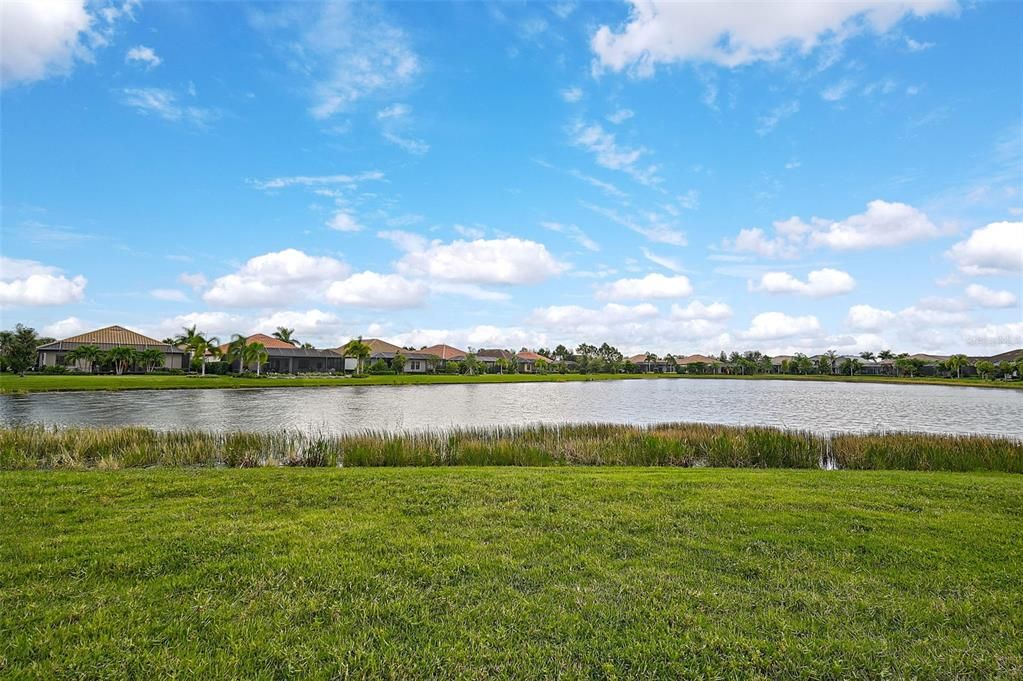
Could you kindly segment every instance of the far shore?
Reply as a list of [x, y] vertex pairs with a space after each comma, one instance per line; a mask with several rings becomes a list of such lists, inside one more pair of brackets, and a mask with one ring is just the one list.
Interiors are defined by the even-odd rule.
[[146, 375], [52, 375], [30, 374], [23, 376], [5, 373], [0, 375], [0, 393], [7, 394], [42, 392], [143, 390], [277, 388], [301, 388], [390, 385], [475, 384], [624, 380], [667, 380], [684, 379], [707, 380], [769, 380], [952, 386], [1022, 390], [1023, 381], [999, 381], [976, 378], [963, 379], [928, 377], [923, 378], [871, 376], [766, 374], [746, 375], [708, 374], [490, 374], [472, 376], [462, 375], [373, 375], [361, 377], [341, 376], [319, 376], [309, 377], [291, 376], [247, 377], [150, 374]]

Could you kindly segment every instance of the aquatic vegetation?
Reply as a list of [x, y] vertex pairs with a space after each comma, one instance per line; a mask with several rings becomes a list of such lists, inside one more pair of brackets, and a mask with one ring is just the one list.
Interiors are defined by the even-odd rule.
[[275, 466], [331, 467], [409, 466], [661, 466], [690, 467], [884, 469], [1023, 472], [1023, 441], [997, 437], [911, 433], [883, 433], [826, 435], [769, 428], [686, 423], [672, 423], [647, 427], [609, 424], [541, 425], [460, 428], [449, 430], [394, 432], [365, 431], [341, 436], [283, 430], [269, 433], [211, 432], [195, 430], [157, 431], [145, 428], [50, 428], [35, 426], [0, 429], [0, 469], [49, 468], [128, 468], [146, 466], [215, 466], [238, 467]]

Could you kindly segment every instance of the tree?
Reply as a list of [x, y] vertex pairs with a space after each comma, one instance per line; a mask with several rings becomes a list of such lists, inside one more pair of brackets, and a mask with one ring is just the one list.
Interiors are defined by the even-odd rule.
[[463, 362], [461, 363], [460, 370], [468, 375], [474, 375], [478, 372], [481, 363], [473, 352], [467, 353]]
[[535, 361], [535, 366], [537, 373], [543, 374], [547, 373], [548, 366], [548, 362], [545, 358], [541, 357]]
[[804, 353], [797, 353], [793, 358], [791, 363], [794, 367], [795, 371], [800, 374], [808, 374], [813, 368], [813, 363]]
[[368, 358], [372, 352], [370, 346], [362, 341], [361, 336], [356, 339], [352, 339], [343, 347], [343, 357], [350, 356], [356, 358], [357, 363], [356, 370], [356, 374], [361, 374], [364, 360]]
[[299, 346], [299, 341], [293, 337], [294, 329], [289, 329], [282, 326], [276, 329], [272, 336], [277, 339], [295, 346]]
[[118, 346], [110, 349], [106, 353], [106, 359], [113, 367], [116, 374], [121, 375], [135, 364], [139, 357], [140, 353], [133, 348], [122, 346]]
[[987, 360], [981, 360], [975, 363], [975, 367], [978, 373], [981, 377], [986, 379], [991, 378], [995, 370], [995, 365], [991, 362]]
[[[877, 357], [878, 361], [882, 361], [889, 362], [894, 359], [894, 355], [892, 351], [888, 349], [877, 352]], [[887, 364], [886, 367], [892, 367], [892, 364]]]
[[154, 369], [165, 362], [165, 356], [163, 352], [157, 348], [149, 348], [138, 354], [137, 358], [146, 373], [150, 373]]
[[672, 353], [667, 353], [664, 358], [665, 363], [671, 373], [677, 373], [677, 369], [678, 365], [677, 359]]
[[193, 325], [190, 327], [183, 327], [183, 333], [182, 333], [170, 340], [172, 345], [182, 345], [191, 347], [193, 342], [196, 337], [202, 335], [197, 330], [197, 325]]
[[40, 344], [36, 331], [19, 323], [15, 328], [14, 332], [5, 332], [5, 336], [0, 339], [0, 348], [5, 366], [20, 375], [24, 375], [24, 372], [34, 365], [37, 359], [37, 349]]
[[269, 356], [263, 343], [255, 342], [245, 346], [244, 355], [247, 362], [256, 364], [256, 373], [258, 377], [261, 373], [261, 366], [268, 360]]
[[876, 355], [872, 352], [868, 351], [860, 352], [860, 357], [865, 361], [872, 362], [876, 360]]
[[824, 353], [824, 357], [827, 359], [828, 365], [828, 369], [829, 373], [835, 373], [837, 358], [838, 357], [836, 351], [830, 349]]
[[851, 376], [859, 372], [862, 367], [862, 365], [860, 361], [854, 358], [847, 358], [843, 360], [840, 369], [841, 373]]
[[81, 371], [86, 371], [86, 366], [91, 374], [102, 355], [102, 351], [98, 346], [88, 344], [81, 345], [65, 354], [65, 362], [75, 364], [76, 368]]
[[400, 374], [404, 372], [404, 367], [407, 359], [405, 355], [400, 351], [396, 352], [392, 360], [392, 368], [396, 374]]
[[215, 337], [206, 338], [202, 333], [194, 333], [187, 346], [192, 350], [193, 357], [192, 362], [193, 366], [198, 363], [202, 376], [205, 376], [206, 370], [206, 362], [205, 358], [208, 351], [215, 356], [220, 353], [219, 346], [219, 339]]
[[247, 359], [247, 341], [246, 337], [240, 334], [233, 334], [230, 342], [228, 345], [227, 357], [230, 362], [237, 360], [239, 364], [238, 374], [244, 373]]
[[946, 361], [946, 365], [950, 371], [955, 372], [957, 378], [961, 378], [961, 368], [968, 365], [968, 357], [963, 354], [956, 354], [949, 357]]

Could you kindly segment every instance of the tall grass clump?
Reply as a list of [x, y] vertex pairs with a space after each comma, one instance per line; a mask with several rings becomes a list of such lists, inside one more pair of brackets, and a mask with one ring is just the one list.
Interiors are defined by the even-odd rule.
[[826, 435], [770, 428], [676, 423], [648, 427], [606, 424], [469, 427], [446, 430], [407, 432], [364, 432], [336, 435], [281, 431], [266, 433], [186, 431], [161, 432], [143, 428], [48, 428], [39, 426], [0, 428], [0, 469], [52, 468], [59, 469], [164, 466], [217, 466], [240, 467], [273, 466], [546, 466], [569, 465], [598, 466], [672, 466], [683, 467], [896, 469], [958, 471], [998, 471], [1023, 473], [1023, 441], [995, 437], [892, 433]]

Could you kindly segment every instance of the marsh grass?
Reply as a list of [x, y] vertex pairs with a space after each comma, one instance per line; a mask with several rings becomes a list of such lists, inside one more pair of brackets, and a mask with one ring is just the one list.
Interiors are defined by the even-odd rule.
[[137, 427], [109, 428], [49, 428], [37, 426], [0, 429], [0, 469], [113, 469], [152, 466], [215, 466], [238, 467], [285, 466], [322, 467], [425, 466], [661, 466], [684, 467], [890, 469], [950, 471], [994, 471], [1023, 473], [1023, 441], [996, 437], [910, 433], [886, 433], [826, 435], [769, 428], [677, 423], [649, 427], [607, 424], [503, 426], [414, 432], [368, 431], [342, 435], [324, 435], [282, 430], [268, 433], [217, 433], [191, 430], [163, 432]]

